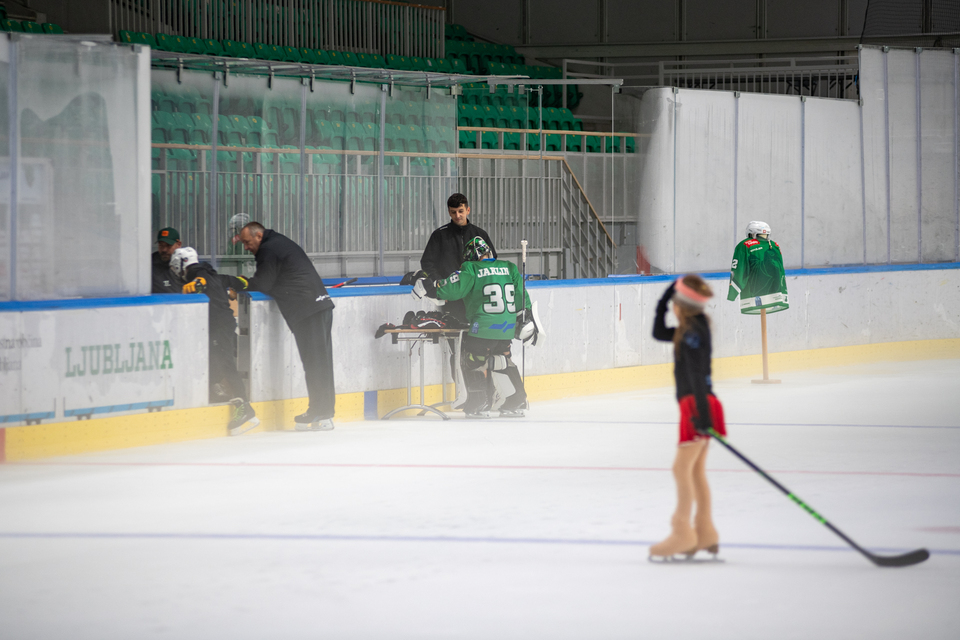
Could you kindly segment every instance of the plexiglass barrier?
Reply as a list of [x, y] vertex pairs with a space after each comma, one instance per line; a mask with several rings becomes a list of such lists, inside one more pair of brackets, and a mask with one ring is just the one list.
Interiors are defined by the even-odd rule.
[[[221, 75], [153, 70], [153, 165], [154, 227], [171, 226], [180, 230], [182, 241], [234, 272], [251, 259], [234, 240], [237, 221], [258, 221], [300, 243], [323, 275], [395, 273], [418, 267], [419, 254], [433, 230], [447, 221], [445, 199], [456, 190], [455, 99], [448, 90], [345, 82], [238, 75]], [[216, 146], [216, 163], [210, 160]]]
[[960, 220], [958, 152], [960, 121], [960, 51], [863, 48], [861, 52], [861, 101], [653, 88], [642, 95], [636, 128], [646, 139], [641, 161], [639, 242], [654, 272], [709, 271], [727, 269], [734, 245], [744, 238], [747, 221], [762, 220], [770, 224], [788, 267], [960, 261]]
[[149, 293], [149, 263], [143, 258], [148, 249], [149, 221], [145, 207], [140, 207], [140, 196], [148, 184], [146, 140], [140, 140], [140, 126], [150, 106], [137, 101], [142, 83], [149, 82], [147, 52], [106, 42], [65, 37], [13, 35], [3, 40], [0, 50], [5, 78], [3, 89], [2, 147], [4, 157], [0, 159], [0, 299], [21, 300], [141, 294]]

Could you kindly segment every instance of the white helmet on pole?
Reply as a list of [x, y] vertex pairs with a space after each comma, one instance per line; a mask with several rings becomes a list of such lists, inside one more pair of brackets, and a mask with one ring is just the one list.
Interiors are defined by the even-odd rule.
[[170, 260], [170, 269], [179, 278], [184, 279], [187, 268], [190, 265], [199, 263], [197, 251], [190, 247], [181, 247], [175, 250]]
[[772, 232], [770, 227], [767, 223], [760, 221], [752, 221], [748, 223], [746, 230], [747, 238], [754, 238], [758, 235], [764, 235], [769, 236]]

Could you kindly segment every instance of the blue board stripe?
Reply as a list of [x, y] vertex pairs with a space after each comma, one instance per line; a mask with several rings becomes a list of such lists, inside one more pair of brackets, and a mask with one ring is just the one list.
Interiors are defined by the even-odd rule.
[[[14, 312], [130, 306], [141, 306], [175, 304], [207, 304], [207, 297], [201, 295], [154, 294], [145, 296], [59, 300], [0, 302], [0, 312]], [[901, 272], [960, 269], [960, 262], [943, 263], [888, 265], [856, 265], [801, 269], [789, 269], [785, 271], [787, 277], [864, 273], [892, 273]], [[669, 282], [677, 278], [677, 274], [659, 274], [655, 275], [617, 275], [606, 278], [559, 280], [529, 280], [525, 286], [532, 289], [555, 287], [577, 287], [601, 285], [634, 284]], [[331, 297], [336, 298], [410, 294], [412, 287], [395, 284], [385, 284], [378, 286], [352, 286], [328, 290]], [[724, 280], [730, 277], [728, 271], [700, 273], [704, 278], [710, 280]], [[259, 292], [251, 292], [252, 300], [270, 300], [269, 296]], [[363, 278], [372, 281], [389, 281], [400, 278]]]

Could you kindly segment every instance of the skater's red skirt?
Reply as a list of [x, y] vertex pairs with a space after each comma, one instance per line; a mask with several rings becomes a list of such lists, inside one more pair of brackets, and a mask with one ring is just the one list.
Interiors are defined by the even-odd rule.
[[[710, 439], [708, 435], [697, 433], [693, 426], [692, 417], [699, 416], [695, 396], [691, 394], [680, 399], [679, 404], [681, 413], [679, 427], [680, 432], [679, 443], [694, 442], [703, 439]], [[715, 431], [722, 436], [726, 436], [725, 425], [722, 406], [719, 400], [712, 394], [708, 394], [707, 398], [712, 421], [712, 426]]]

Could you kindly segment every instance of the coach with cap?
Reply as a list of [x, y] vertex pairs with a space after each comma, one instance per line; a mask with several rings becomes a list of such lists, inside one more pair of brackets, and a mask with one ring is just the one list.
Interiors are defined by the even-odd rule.
[[157, 242], [158, 250], [152, 253], [152, 280], [151, 293], [181, 293], [183, 283], [170, 269], [170, 260], [175, 250], [181, 247], [180, 235], [177, 230], [171, 227], [167, 227], [158, 231]]

